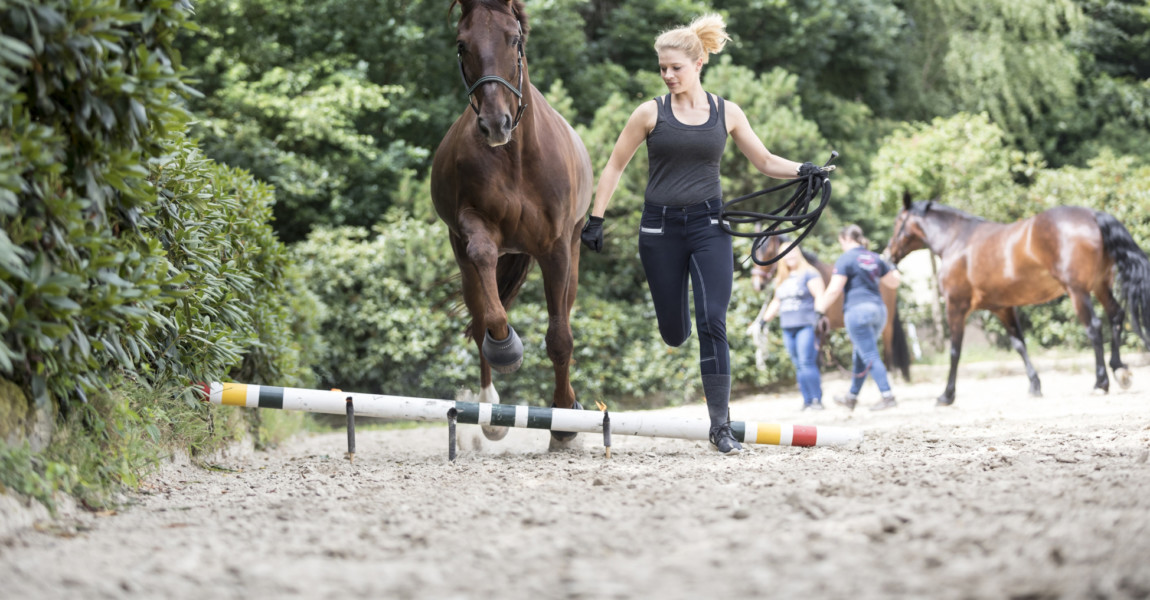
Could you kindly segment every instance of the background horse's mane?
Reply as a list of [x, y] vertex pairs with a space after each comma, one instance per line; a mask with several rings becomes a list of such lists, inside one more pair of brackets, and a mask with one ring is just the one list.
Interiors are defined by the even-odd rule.
[[524, 44], [528, 36], [529, 28], [528, 18], [523, 0], [452, 0], [448, 10], [449, 17], [455, 6], [459, 5], [464, 16], [477, 7], [483, 7], [488, 9], [511, 14], [519, 21], [523, 31]]
[[962, 217], [966, 219], [977, 221], [986, 221], [986, 219], [971, 214], [956, 208], [941, 204], [936, 199], [915, 201], [912, 205], [911, 213], [919, 216], [923, 216], [929, 211], [939, 212]]

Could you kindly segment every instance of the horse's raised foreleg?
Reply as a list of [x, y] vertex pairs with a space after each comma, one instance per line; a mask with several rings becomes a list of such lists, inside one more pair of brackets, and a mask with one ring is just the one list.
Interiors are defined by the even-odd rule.
[[[481, 388], [478, 401], [483, 403], [497, 404], [501, 401], [492, 381], [491, 366], [485, 355], [484, 348], [485, 340], [490, 337], [487, 321], [487, 304], [490, 300], [485, 292], [482, 277], [482, 269], [475, 264], [468, 251], [469, 243], [452, 235], [452, 245], [461, 273], [463, 297], [472, 319], [470, 334], [479, 351]], [[508, 431], [507, 427], [482, 426], [483, 433], [489, 440], [496, 441], [505, 437]], [[491, 275], [494, 280], [494, 267], [492, 266]]]
[[[560, 408], [582, 408], [577, 403], [574, 390], [570, 382], [570, 367], [574, 344], [569, 319], [577, 288], [578, 266], [578, 236], [573, 234], [571, 243], [559, 242], [550, 255], [538, 258], [543, 278], [544, 289], [549, 317], [546, 339], [547, 354], [553, 364], [555, 383], [552, 406]], [[553, 449], [561, 448], [575, 438], [576, 433], [552, 431]]]
[[958, 303], [948, 298], [947, 307], [947, 317], [951, 335], [950, 366], [947, 385], [942, 395], [937, 400], [937, 406], [948, 406], [953, 404], [955, 399], [957, 370], [963, 342], [965, 322], [969, 312], [969, 303]]
[[1096, 383], [1093, 389], [1108, 393], [1109, 389], [1109, 380], [1104, 360], [1104, 351], [1101, 326], [1101, 321], [1094, 312], [1089, 292], [1084, 290], [1071, 290], [1070, 295], [1080, 322], [1086, 327], [1087, 335], [1095, 351], [1096, 367]]
[[[522, 365], [523, 349], [521, 341], [509, 323], [500, 294], [500, 282], [497, 276], [497, 267], [499, 263], [499, 247], [485, 229], [473, 228], [469, 232], [466, 250], [466, 255], [477, 276], [482, 308], [483, 340], [481, 346], [481, 353], [493, 369], [501, 373], [510, 373], [515, 371]], [[473, 317], [478, 322], [479, 318], [473, 313]]]
[[1095, 295], [1101, 302], [1111, 327], [1111, 356], [1109, 365], [1122, 390], [1131, 386], [1131, 373], [1120, 357], [1120, 348], [1122, 341], [1126, 312], [1119, 301], [1114, 297], [1112, 289], [1108, 282], [1095, 290]]
[[1004, 325], [1010, 338], [1012, 348], [1019, 353], [1023, 360], [1030, 383], [1030, 395], [1038, 397], [1042, 396], [1040, 379], [1028, 355], [1021, 325], [1019, 321], [1016, 308], [1008, 307], [991, 311]]

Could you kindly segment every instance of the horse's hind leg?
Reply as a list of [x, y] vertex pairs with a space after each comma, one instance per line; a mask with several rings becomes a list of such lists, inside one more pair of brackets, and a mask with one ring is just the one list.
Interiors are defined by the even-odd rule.
[[1070, 295], [1080, 322], [1086, 327], [1087, 335], [1095, 351], [1096, 367], [1096, 382], [1094, 389], [1107, 393], [1109, 389], [1109, 380], [1104, 360], [1103, 338], [1101, 328], [1101, 321], [1094, 312], [1089, 292], [1084, 290], [1071, 290]]
[[1111, 356], [1109, 365], [1121, 388], [1126, 389], [1130, 387], [1132, 378], [1129, 370], [1120, 357], [1120, 349], [1123, 335], [1126, 312], [1113, 294], [1113, 290], [1108, 283], [1095, 290], [1095, 295], [1101, 302], [1111, 327]]
[[1004, 325], [1009, 335], [1012, 348], [1019, 353], [1024, 362], [1027, 375], [1030, 381], [1030, 395], [1038, 397], [1042, 396], [1040, 379], [1028, 355], [1021, 325], [1019, 321], [1016, 308], [1011, 307], [991, 311]]

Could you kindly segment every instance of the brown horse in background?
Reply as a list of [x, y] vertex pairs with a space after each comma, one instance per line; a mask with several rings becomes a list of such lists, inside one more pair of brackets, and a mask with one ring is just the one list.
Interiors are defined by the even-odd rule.
[[[887, 322], [882, 332], [883, 346], [883, 363], [892, 368], [897, 368], [905, 381], [910, 381], [910, 351], [897, 306], [897, 290], [879, 285], [883, 301], [887, 310]], [[765, 262], [775, 257], [791, 240], [786, 236], [772, 236], [755, 249], [755, 258], [761, 262]], [[776, 262], [766, 266], [756, 264], [752, 269], [752, 286], [757, 291], [765, 290], [768, 281], [773, 278], [780, 263]], [[825, 285], [829, 284], [834, 265], [823, 262], [813, 253], [800, 247], [806, 261], [819, 272]], [[844, 327], [843, 306], [843, 297], [841, 296], [825, 310], [831, 331]], [[820, 340], [820, 346], [825, 347], [825, 340]]]
[[[449, 229], [453, 251], [461, 272], [464, 301], [473, 320], [467, 329], [480, 351], [480, 402], [500, 402], [492, 382], [491, 368], [507, 374], [521, 366], [524, 345], [508, 321], [507, 311], [536, 261], [540, 266], [549, 316], [545, 345], [556, 375], [552, 407], [580, 408], [568, 375], [574, 345], [568, 317], [576, 299], [581, 221], [590, 206], [593, 176], [588, 153], [575, 131], [531, 83], [525, 49], [529, 26], [522, 0], [453, 0], [449, 9], [462, 8], [457, 28], [458, 60], [469, 106], [446, 133], [433, 158], [431, 189], [435, 209]], [[483, 427], [488, 439], [501, 439], [506, 433], [506, 427]], [[574, 438], [574, 433], [552, 432], [553, 439], [564, 443]]]
[[973, 310], [986, 309], [999, 318], [1005, 326], [1014, 349], [1022, 356], [1030, 382], [1030, 394], [1041, 396], [1041, 384], [1026, 349], [1016, 307], [1044, 303], [1068, 293], [1096, 353], [1096, 391], [1109, 392], [1109, 380], [1105, 364], [1101, 324], [1092, 307], [1091, 293], [1101, 302], [1112, 329], [1110, 366], [1122, 388], [1129, 387], [1131, 377], [1119, 354], [1126, 311], [1112, 293], [1116, 270], [1120, 277], [1135, 331], [1150, 348], [1150, 262], [1121, 223], [1109, 214], [1080, 207], [1062, 206], [1011, 224], [993, 223], [932, 201], [913, 202], [906, 196], [886, 252], [896, 264], [911, 251], [926, 247], [940, 257], [939, 284], [946, 299], [948, 323], [951, 335], [951, 363], [946, 391], [937, 399], [940, 406], [954, 403], [956, 371], [961, 352], [965, 320]]

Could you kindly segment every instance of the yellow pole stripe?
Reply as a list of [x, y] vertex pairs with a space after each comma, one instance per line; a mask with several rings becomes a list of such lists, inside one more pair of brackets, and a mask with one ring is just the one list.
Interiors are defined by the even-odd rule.
[[756, 439], [755, 443], [777, 445], [780, 443], [781, 435], [781, 425], [777, 424], [767, 424], [759, 423]]
[[247, 384], [225, 383], [222, 385], [221, 400], [221, 404], [233, 406], [246, 406], [247, 400]]

